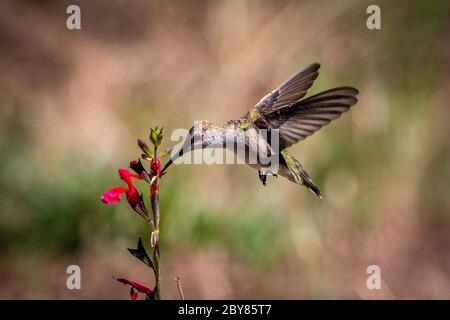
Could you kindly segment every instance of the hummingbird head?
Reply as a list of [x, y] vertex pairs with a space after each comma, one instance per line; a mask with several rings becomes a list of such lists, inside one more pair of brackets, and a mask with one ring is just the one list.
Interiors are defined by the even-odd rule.
[[182, 147], [176, 154], [172, 156], [170, 160], [166, 163], [161, 171], [161, 174], [165, 172], [170, 165], [177, 159], [183, 156], [187, 152], [205, 148], [210, 144], [205, 133], [211, 127], [211, 122], [206, 120], [196, 121], [193, 127], [189, 131], [183, 143]]

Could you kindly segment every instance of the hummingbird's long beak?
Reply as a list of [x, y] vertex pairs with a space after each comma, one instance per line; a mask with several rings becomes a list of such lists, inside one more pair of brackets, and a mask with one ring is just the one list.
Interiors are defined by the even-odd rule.
[[183, 149], [183, 147], [178, 153], [171, 158], [169, 160], [164, 166], [161, 171], [160, 175], [164, 174], [165, 172], [168, 168], [173, 162], [184, 154]]
[[174, 161], [181, 157], [182, 157], [185, 152], [186, 151], [190, 151], [193, 144], [193, 136], [191, 137], [188, 136], [183, 144], [183, 147], [179, 150], [180, 151], [173, 156], [169, 160], [164, 166], [161, 171], [160, 175], [164, 174], [165, 172], [168, 168], [170, 166], [174, 163]]

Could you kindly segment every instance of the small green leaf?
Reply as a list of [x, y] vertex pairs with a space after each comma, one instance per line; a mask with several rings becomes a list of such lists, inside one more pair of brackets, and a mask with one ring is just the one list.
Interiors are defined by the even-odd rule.
[[169, 148], [159, 153], [159, 158], [163, 158], [169, 156], [171, 154], [172, 148]]

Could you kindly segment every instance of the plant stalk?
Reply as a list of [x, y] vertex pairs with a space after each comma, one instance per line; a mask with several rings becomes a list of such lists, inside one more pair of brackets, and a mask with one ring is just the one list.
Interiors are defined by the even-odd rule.
[[[154, 229], [152, 235], [152, 245], [154, 248], [153, 256], [153, 260], [155, 268], [155, 279], [156, 283], [155, 288], [155, 300], [162, 300], [161, 289], [160, 262], [160, 246], [159, 235], [160, 217], [159, 196], [159, 192], [158, 188], [159, 184], [159, 172], [156, 172], [156, 178], [152, 184], [153, 186], [153, 191], [150, 196], [153, 215]], [[158, 154], [158, 147], [155, 146], [154, 151], [154, 163], [157, 165], [159, 161]], [[150, 168], [151, 170], [154, 168]]]

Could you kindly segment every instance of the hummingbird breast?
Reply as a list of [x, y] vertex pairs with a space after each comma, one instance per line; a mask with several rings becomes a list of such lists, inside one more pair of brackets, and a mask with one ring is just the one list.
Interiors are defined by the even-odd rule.
[[260, 133], [258, 128], [250, 127], [249, 129], [243, 130], [239, 130], [239, 132], [236, 136], [236, 147], [232, 151], [242, 160], [247, 164], [256, 169], [260, 168], [266, 164], [270, 164], [270, 158], [273, 153], [273, 151], [264, 136]]
[[267, 142], [266, 138], [257, 127], [253, 126], [247, 129], [241, 129], [236, 126], [228, 126], [226, 127], [220, 127], [208, 128], [203, 134], [203, 140], [205, 143], [206, 148], [224, 148], [234, 152], [241, 161], [256, 169], [266, 166], [270, 166], [271, 158], [275, 153]]

